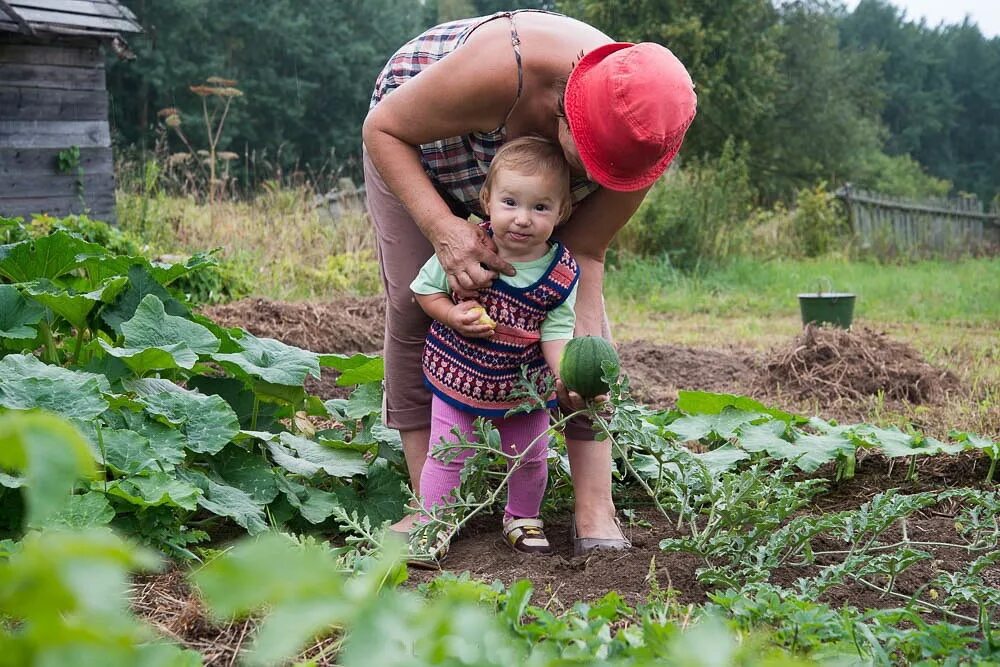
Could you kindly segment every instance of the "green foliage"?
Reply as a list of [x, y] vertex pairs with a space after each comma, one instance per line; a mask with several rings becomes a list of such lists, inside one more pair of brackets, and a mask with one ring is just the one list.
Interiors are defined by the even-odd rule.
[[908, 155], [891, 156], [881, 152], [875, 152], [865, 157], [856, 177], [856, 184], [864, 188], [892, 196], [914, 199], [941, 198], [946, 197], [953, 187], [949, 181], [931, 176], [923, 166]]
[[[202, 254], [182, 264], [153, 264], [141, 257], [114, 254], [61, 229], [0, 247], [0, 276], [14, 284], [0, 284], [4, 349], [0, 350], [0, 416], [20, 416], [29, 429], [31, 410], [45, 409], [75, 421], [84, 437], [65, 435], [62, 448], [46, 441], [37, 447], [46, 457], [22, 465], [18, 450], [8, 446], [7, 469], [24, 469], [23, 477], [4, 475], [0, 484], [24, 492], [24, 520], [7, 518], [11, 535], [21, 535], [21, 522], [33, 527], [51, 521], [68, 526], [111, 523], [171, 554], [191, 558], [190, 546], [209, 537], [200, 527], [228, 520], [251, 533], [262, 532], [271, 522], [320, 524], [331, 516], [334, 507], [347, 503], [364, 515], [367, 502], [380, 520], [392, 514], [384, 498], [398, 498], [399, 464], [373, 463], [378, 451], [391, 455], [399, 445], [398, 435], [380, 426], [382, 361], [363, 356], [319, 355], [236, 329], [226, 330], [193, 315], [183, 295], [171, 296], [165, 287], [211, 260]], [[366, 383], [352, 398], [327, 407], [304, 391], [306, 377], [319, 377], [321, 365], [343, 370], [342, 384]], [[75, 451], [87, 465], [100, 471], [100, 479], [78, 489], [72, 485], [78, 471], [64, 458]], [[309, 418], [338, 417], [343, 427], [317, 433]], [[287, 428], [277, 419], [294, 417]], [[365, 480], [371, 468], [377, 471], [371, 481]]]
[[887, 127], [886, 152], [893, 156], [911, 155], [934, 177], [953, 183], [957, 190], [977, 193], [981, 199], [988, 201], [999, 190], [995, 175], [1000, 135], [996, 132], [1000, 100], [997, 94], [996, 74], [1000, 56], [1000, 43], [984, 36], [974, 24], [934, 27], [905, 18], [903, 10], [883, 0], [864, 0], [840, 21], [841, 35], [844, 42], [879, 58], [886, 100], [882, 118]]
[[848, 243], [850, 228], [846, 215], [835, 196], [826, 190], [826, 184], [821, 182], [812, 188], [800, 190], [796, 196], [795, 206], [791, 218], [793, 234], [801, 256], [817, 257], [838, 249], [843, 250]]
[[[247, 169], [253, 182], [292, 170], [304, 159], [318, 169], [333, 156], [357, 156], [359, 135], [377, 73], [396, 49], [425, 26], [423, 15], [407, 0], [350, 0], [332, 3], [322, 0], [272, 2], [260, 0], [235, 4], [221, 0], [182, 0], [166, 3], [126, 0], [125, 4], [135, 13], [146, 31], [130, 43], [138, 58], [127, 64], [109, 56], [108, 75], [117, 128], [129, 142], [142, 143], [149, 141], [146, 131], [155, 124], [155, 112], [167, 107], [179, 108], [186, 117], [201, 116], [201, 100], [187, 89], [190, 84], [214, 75], [237, 81], [246, 98], [232, 108], [219, 144], [241, 152], [248, 146], [255, 156]], [[194, 146], [209, 145], [204, 128], [193, 122], [187, 131]]]
[[754, 193], [750, 183], [748, 166], [744, 153], [729, 141], [718, 159], [692, 163], [679, 170], [673, 171], [655, 185], [619, 238], [618, 247], [628, 252], [650, 255], [667, 255], [672, 265], [686, 271], [720, 264], [742, 251], [746, 236], [746, 225], [752, 206]]

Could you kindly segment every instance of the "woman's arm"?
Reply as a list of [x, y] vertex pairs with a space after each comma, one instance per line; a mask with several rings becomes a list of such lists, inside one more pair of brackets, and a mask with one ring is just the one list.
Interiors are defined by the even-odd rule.
[[[504, 116], [514, 102], [517, 88], [517, 68], [508, 34], [506, 39], [495, 39], [486, 33], [476, 40], [475, 49], [466, 44], [427, 68], [385, 97], [369, 112], [363, 127], [364, 144], [372, 161], [386, 183], [406, 208], [422, 232], [432, 244], [446, 271], [453, 291], [466, 291], [488, 285], [500, 271], [513, 276], [513, 267], [497, 256], [480, 231], [453, 215], [434, 187], [421, 165], [417, 146], [444, 138], [468, 134], [474, 131], [491, 131], [503, 123]], [[496, 271], [485, 269], [479, 264], [485, 264]]]
[[556, 231], [556, 235], [563, 241], [573, 254], [580, 268], [577, 299], [575, 307], [577, 322], [575, 332], [576, 336], [590, 335], [605, 336], [604, 327], [603, 281], [605, 254], [615, 235], [627, 222], [639, 206], [649, 188], [633, 192], [617, 192], [601, 188], [584, 199], [577, 207], [568, 221]]

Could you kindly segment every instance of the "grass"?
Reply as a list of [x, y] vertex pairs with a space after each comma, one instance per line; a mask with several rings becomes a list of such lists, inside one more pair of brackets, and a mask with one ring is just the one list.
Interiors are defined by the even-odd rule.
[[607, 298], [647, 314], [668, 313], [674, 316], [709, 316], [726, 319], [755, 318], [797, 318], [798, 314], [797, 294], [802, 292], [839, 291], [857, 293], [856, 315], [859, 319], [883, 322], [958, 322], [968, 325], [986, 325], [1000, 323], [1000, 259], [969, 259], [955, 262], [930, 260], [897, 265], [832, 258], [768, 261], [740, 258], [721, 268], [696, 276], [681, 274], [660, 260], [623, 259], [609, 269], [607, 279]]
[[117, 216], [121, 227], [144, 241], [152, 255], [188, 254], [221, 247], [221, 254], [239, 276], [246, 276], [249, 295], [292, 301], [327, 298], [337, 294], [372, 295], [382, 292], [374, 239], [365, 215], [353, 214], [334, 219], [324, 208], [313, 205], [313, 192], [305, 188], [265, 189], [250, 202], [222, 201], [207, 205], [188, 197], [168, 196], [162, 193], [146, 196], [120, 191], [117, 196]]
[[874, 400], [868, 420], [881, 425], [934, 424], [942, 432], [955, 425], [989, 435], [1000, 427], [1000, 259], [969, 259], [951, 262], [930, 260], [898, 265], [890, 265], [833, 258], [769, 261], [742, 258], [726, 267], [697, 276], [681, 274], [662, 262], [629, 259], [609, 268], [606, 291], [608, 312], [616, 338], [704, 348], [742, 348], [759, 352], [786, 345], [802, 328], [796, 294], [816, 291], [816, 280], [836, 275], [835, 290], [856, 292], [855, 325], [868, 326], [910, 344], [932, 365], [953, 371], [965, 385], [969, 393], [932, 410], [924, 406], [886, 406]]

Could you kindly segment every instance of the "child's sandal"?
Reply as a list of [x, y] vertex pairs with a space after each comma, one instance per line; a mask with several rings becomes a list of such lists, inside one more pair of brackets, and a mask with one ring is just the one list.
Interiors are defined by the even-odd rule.
[[503, 523], [503, 536], [509, 546], [520, 553], [537, 554], [546, 554], [551, 552], [551, 548], [543, 529], [543, 522], [536, 518], [513, 518]]

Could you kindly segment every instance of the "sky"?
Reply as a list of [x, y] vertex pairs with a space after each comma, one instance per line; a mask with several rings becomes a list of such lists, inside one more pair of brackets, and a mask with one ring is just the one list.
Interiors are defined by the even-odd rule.
[[[969, 15], [973, 22], [978, 24], [980, 31], [988, 38], [1000, 36], [1000, 0], [888, 0], [894, 5], [906, 11], [906, 19], [917, 22], [922, 16], [929, 27], [936, 27], [939, 23], [954, 24], [961, 23], [966, 15]], [[852, 9], [858, 4], [858, 0], [846, 0], [847, 9]]]

